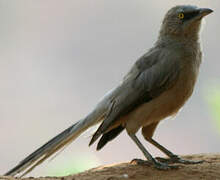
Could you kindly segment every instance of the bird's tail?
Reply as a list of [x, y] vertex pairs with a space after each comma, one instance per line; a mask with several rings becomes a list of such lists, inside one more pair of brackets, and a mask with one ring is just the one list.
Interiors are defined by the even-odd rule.
[[8, 176], [14, 176], [19, 173], [23, 172], [22, 176], [26, 175], [28, 173], [33, 170], [36, 166], [40, 164], [49, 157], [63, 148], [69, 144], [82, 133], [90, 127], [96, 124], [103, 119], [103, 110], [102, 112], [98, 111], [94, 111], [86, 117], [86, 118], [79, 121], [56, 136], [28, 156], [12, 169], [8, 171], [5, 175]]

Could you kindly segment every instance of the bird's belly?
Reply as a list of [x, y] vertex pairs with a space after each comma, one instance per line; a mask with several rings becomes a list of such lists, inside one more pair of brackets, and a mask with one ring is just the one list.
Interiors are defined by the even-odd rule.
[[157, 122], [169, 116], [175, 115], [184, 104], [191, 95], [192, 94], [192, 90], [190, 89], [187, 90], [187, 92], [183, 93], [184, 90], [182, 89], [176, 90], [178, 89], [173, 89], [169, 91], [168, 91], [160, 96], [154, 100], [154, 102], [148, 104], [145, 108], [149, 108], [149, 104], [151, 107], [151, 111], [149, 115], [143, 121], [142, 125], [144, 126], [152, 123]]
[[140, 127], [149, 125], [151, 124], [162, 120], [169, 116], [171, 116], [177, 113], [179, 109], [183, 106], [186, 101], [191, 95], [192, 94], [196, 78], [191, 78], [193, 79], [179, 79], [175, 86], [161, 94], [161, 95], [147, 103], [143, 104], [130, 113], [129, 114], [125, 119], [126, 119], [126, 125], [125, 125], [128, 132], [135, 133]]

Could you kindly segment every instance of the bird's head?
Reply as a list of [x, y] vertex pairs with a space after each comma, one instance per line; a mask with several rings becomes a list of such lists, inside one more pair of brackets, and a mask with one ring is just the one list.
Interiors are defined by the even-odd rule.
[[181, 6], [176, 6], [172, 8], [167, 12], [163, 21], [160, 33], [161, 36], [173, 36], [183, 38], [181, 37], [188, 38], [197, 38], [199, 33], [202, 18], [213, 12], [213, 10], [206, 8], [199, 8], [195, 6], [187, 5], [179, 5]]

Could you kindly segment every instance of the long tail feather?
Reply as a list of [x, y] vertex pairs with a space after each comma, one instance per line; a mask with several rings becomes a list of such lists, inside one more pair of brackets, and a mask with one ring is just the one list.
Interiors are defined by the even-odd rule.
[[88, 117], [79, 121], [56, 136], [39, 148], [28, 156], [12, 169], [5, 173], [6, 176], [14, 176], [19, 173], [25, 171], [21, 176], [25, 175], [31, 171], [37, 166], [47, 159], [48, 158], [55, 153], [59, 151], [63, 148], [68, 145], [75, 139], [83, 132], [103, 119], [104, 113], [103, 111], [98, 111], [100, 112], [94, 111], [96, 112], [91, 113]]
[[111, 102], [114, 96], [115, 96], [115, 92], [114, 89], [113, 89], [103, 97], [92, 112], [87, 115], [87, 117], [79, 121], [68, 128], [53, 138], [35, 151], [23, 160], [16, 166], [10, 170], [4, 175], [9, 176], [14, 176], [18, 174], [23, 172], [22, 176], [26, 175], [28, 173], [33, 170], [33, 169], [55, 153], [57, 153], [61, 152], [63, 148], [64, 148], [90, 127], [95, 125], [105, 119], [112, 106]]

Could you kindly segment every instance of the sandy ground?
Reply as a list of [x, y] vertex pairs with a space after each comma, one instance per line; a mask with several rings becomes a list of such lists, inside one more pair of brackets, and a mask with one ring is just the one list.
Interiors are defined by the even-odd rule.
[[[177, 169], [167, 170], [166, 171], [158, 170], [149, 165], [138, 165], [134, 163], [124, 163], [116, 164], [105, 166], [101, 166], [81, 173], [73, 175], [62, 177], [41, 177], [36, 179], [32, 177], [26, 178], [22, 178], [22, 180], [220, 180], [220, 154], [200, 154], [198, 155], [192, 155], [184, 156], [185, 159], [200, 160], [206, 161], [200, 164], [192, 165], [178, 165], [181, 166]], [[6, 177], [0, 176], [0, 180], [21, 180], [18, 178]]]

